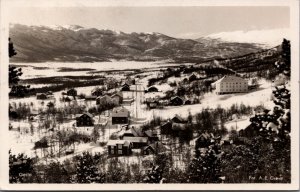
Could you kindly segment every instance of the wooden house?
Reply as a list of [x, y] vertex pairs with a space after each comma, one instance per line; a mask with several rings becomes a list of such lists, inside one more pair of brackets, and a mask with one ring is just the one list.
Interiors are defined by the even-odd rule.
[[197, 77], [194, 73], [192, 74], [188, 77], [189, 82], [191, 82], [197, 80]]
[[83, 114], [78, 114], [74, 117], [76, 117], [76, 125], [77, 127], [90, 126], [94, 126], [94, 122], [93, 115], [89, 113], [85, 113]]
[[149, 144], [149, 140], [148, 137], [135, 137], [125, 136], [124, 135], [123, 140], [128, 141], [132, 143], [132, 148], [137, 149], [141, 148]]
[[141, 137], [145, 135], [140, 131], [142, 130], [138, 129], [137, 129], [132, 126], [132, 127], [123, 132], [120, 136], [120, 139], [123, 139], [123, 137]]
[[155, 142], [153, 143], [148, 145], [142, 148], [142, 154], [144, 155], [159, 154], [167, 151], [167, 147], [165, 146], [160, 142]]
[[184, 105], [188, 105], [192, 104], [191, 99], [187, 98], [185, 98], [184, 101]]
[[64, 96], [63, 99], [64, 102], [70, 102], [74, 100], [74, 97], [70, 96]]
[[72, 88], [68, 90], [67, 93], [68, 96], [73, 96], [73, 97], [77, 96], [77, 90], [73, 88]]
[[128, 124], [129, 120], [129, 112], [128, 110], [124, 108], [118, 109], [119, 108], [114, 108], [112, 114], [112, 124]]
[[129, 84], [125, 83], [124, 83], [121, 88], [121, 91], [130, 91], [130, 87]]
[[154, 86], [150, 86], [146, 91], [147, 92], [158, 92], [158, 88]]
[[172, 122], [168, 121], [164, 123], [160, 126], [161, 132], [161, 134], [170, 134], [172, 130]]
[[159, 104], [159, 100], [154, 98], [147, 98], [145, 102], [148, 108], [150, 108], [150, 109], [158, 107]]
[[195, 147], [196, 149], [201, 148], [206, 148], [212, 144], [212, 141], [213, 135], [206, 133], [202, 133], [199, 137], [195, 139]]
[[156, 154], [156, 152], [153, 146], [149, 145], [146, 146], [142, 148], [142, 153], [143, 155], [147, 155]]
[[97, 87], [91, 91], [91, 95], [94, 96], [98, 97], [101, 96], [102, 96], [103, 92], [101, 89], [102, 88]]
[[107, 144], [108, 154], [109, 155], [117, 156], [126, 155], [131, 155], [132, 153], [132, 143], [130, 141], [124, 140], [109, 140]]
[[116, 93], [111, 96], [112, 100], [112, 102], [116, 104], [117, 105], [119, 105], [123, 103], [123, 94], [121, 93]]
[[186, 120], [178, 115], [177, 114], [170, 120], [174, 123], [187, 123], [187, 120]]
[[41, 100], [43, 100], [47, 99], [47, 95], [44, 93], [37, 93], [36, 95], [36, 99]]
[[106, 103], [112, 103], [112, 98], [108, 95], [102, 95], [104, 96], [100, 96], [96, 98], [96, 105], [102, 104], [104, 103], [108, 104]]
[[152, 142], [160, 140], [159, 139], [158, 134], [156, 130], [148, 130], [144, 132], [144, 136], [148, 137], [149, 141]]
[[184, 103], [183, 99], [182, 98], [178, 96], [175, 96], [170, 99], [170, 104], [176, 106], [183, 105]]

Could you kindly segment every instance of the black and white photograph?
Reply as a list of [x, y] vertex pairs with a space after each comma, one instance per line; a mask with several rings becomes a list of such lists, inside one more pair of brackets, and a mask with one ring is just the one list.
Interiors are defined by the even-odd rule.
[[[255, 0], [244, 3], [236, 1], [217, 1], [213, 4], [206, 1], [188, 2], [156, 1], [152, 2], [118, 1], [112, 3], [105, 1], [32, 1], [1, 1], [1, 110], [1, 167], [4, 171], [1, 175], [0, 188], [15, 189], [33, 186], [29, 189], [42, 189], [39, 184], [52, 184], [54, 188], [60, 184], [82, 184], [88, 189], [100, 188], [145, 190], [150, 189], [205, 189], [223, 189], [232, 185], [234, 189], [265, 189], [299, 189], [299, 19], [299, 1], [295, 0], [259, 3]], [[64, 189], [74, 189], [74, 185], [69, 185]]]

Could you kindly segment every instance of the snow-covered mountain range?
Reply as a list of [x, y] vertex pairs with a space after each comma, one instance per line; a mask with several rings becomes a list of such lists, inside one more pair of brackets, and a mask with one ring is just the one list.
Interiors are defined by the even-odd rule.
[[223, 58], [236, 56], [258, 51], [262, 49], [260, 45], [250, 42], [229, 42], [230, 37], [224, 38], [226, 35], [217, 35], [196, 39], [184, 39], [171, 37], [157, 32], [145, 33], [126, 33], [118, 31], [97, 29], [95, 28], [85, 28], [77, 25], [61, 26], [31, 26], [16, 24], [12, 24], [9, 33], [11, 39], [18, 54], [11, 60], [15, 62], [29, 62], [62, 61], [69, 62], [78, 61], [85, 62], [106, 61], [114, 59], [135, 60], [160, 60], [169, 59], [177, 60], [178, 58], [182, 61], [190, 61], [191, 57], [195, 61], [200, 61], [215, 58]]

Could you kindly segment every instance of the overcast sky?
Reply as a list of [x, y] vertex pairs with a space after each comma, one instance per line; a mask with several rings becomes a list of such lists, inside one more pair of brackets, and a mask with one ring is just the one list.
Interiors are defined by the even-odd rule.
[[111, 29], [126, 32], [158, 32], [175, 37], [182, 37], [186, 38], [198, 36], [200, 37], [215, 33], [241, 30], [245, 31], [270, 29], [289, 28], [289, 24], [290, 20], [288, 7], [95, 7], [91, 8], [87, 7], [33, 8], [34, 7], [26, 8], [23, 7], [10, 12], [10, 19], [11, 23], [17, 23], [29, 25], [79, 25], [85, 27], [92, 27], [102, 29]]

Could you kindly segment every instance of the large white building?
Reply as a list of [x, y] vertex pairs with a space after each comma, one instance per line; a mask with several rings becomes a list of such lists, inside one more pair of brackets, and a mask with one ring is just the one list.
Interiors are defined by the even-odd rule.
[[249, 91], [248, 90], [248, 82], [244, 79], [240, 77], [234, 76], [224, 76], [224, 77], [215, 82], [214, 83], [216, 89], [216, 93], [219, 94], [236, 93], [240, 93]]

